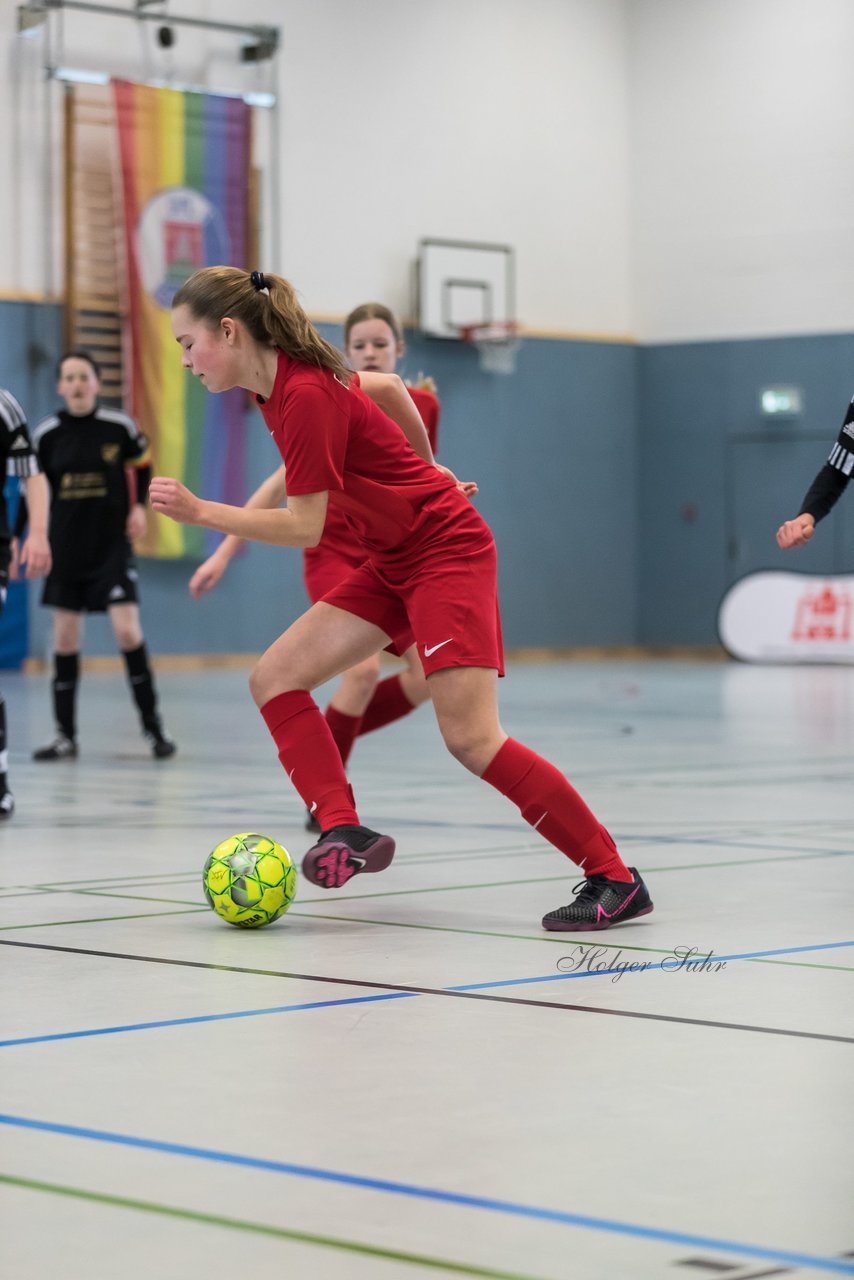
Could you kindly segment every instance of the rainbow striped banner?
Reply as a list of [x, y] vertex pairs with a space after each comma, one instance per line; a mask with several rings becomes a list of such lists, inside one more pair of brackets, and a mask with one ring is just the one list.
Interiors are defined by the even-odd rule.
[[[114, 80], [113, 87], [124, 204], [124, 226], [128, 282], [125, 339], [131, 374], [131, 412], [151, 442], [155, 473], [177, 477], [202, 497], [240, 505], [245, 499], [245, 393], [239, 390], [211, 396], [181, 365], [180, 352], [170, 328], [170, 305], [177, 288], [198, 267], [222, 263], [246, 268], [248, 253], [252, 108], [240, 99], [150, 87]], [[205, 530], [182, 526], [152, 513], [149, 536], [141, 548], [144, 554], [173, 557], [206, 555]]]

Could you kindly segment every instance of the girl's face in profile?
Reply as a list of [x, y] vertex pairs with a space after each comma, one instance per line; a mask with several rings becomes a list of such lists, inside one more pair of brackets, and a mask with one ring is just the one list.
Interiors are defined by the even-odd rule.
[[240, 385], [233, 344], [234, 322], [226, 318], [215, 328], [210, 328], [208, 324], [197, 319], [185, 304], [173, 309], [171, 317], [173, 332], [181, 348], [182, 354], [182, 366], [190, 370], [210, 392], [221, 392]]

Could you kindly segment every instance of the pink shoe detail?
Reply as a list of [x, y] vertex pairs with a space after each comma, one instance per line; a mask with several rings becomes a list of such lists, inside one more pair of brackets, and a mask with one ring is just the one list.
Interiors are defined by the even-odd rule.
[[[622, 914], [632, 901], [640, 888], [640, 884], [635, 886], [632, 892], [618, 907], [613, 913], [606, 912], [600, 903], [597, 907], [597, 921], [604, 917], [610, 920], [615, 919]], [[644, 912], [640, 912], [637, 914], [644, 914]]]
[[320, 887], [329, 889], [342, 887], [355, 875], [363, 872], [374, 873], [386, 869], [392, 861], [395, 850], [395, 842], [390, 836], [376, 835], [359, 851], [351, 847], [346, 838], [331, 833], [327, 839], [322, 839], [306, 853], [302, 863], [303, 874], [312, 883]]
[[316, 882], [328, 888], [336, 888], [341, 887], [361, 869], [355, 862], [349, 849], [345, 846], [335, 844], [328, 847], [325, 852], [313, 860], [313, 865], [316, 877]]

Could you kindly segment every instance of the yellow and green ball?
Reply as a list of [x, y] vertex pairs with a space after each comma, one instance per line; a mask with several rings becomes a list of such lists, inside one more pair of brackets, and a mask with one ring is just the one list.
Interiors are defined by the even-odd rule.
[[257, 928], [269, 924], [287, 911], [295, 897], [297, 872], [287, 851], [271, 838], [255, 833], [242, 833], [228, 838], [217, 845], [208, 857], [203, 870], [203, 889], [209, 905], [221, 918], [238, 927]]

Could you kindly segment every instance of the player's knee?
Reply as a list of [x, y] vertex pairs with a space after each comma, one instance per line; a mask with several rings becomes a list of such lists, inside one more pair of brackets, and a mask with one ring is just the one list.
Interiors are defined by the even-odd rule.
[[416, 707], [429, 699], [431, 694], [428, 682], [419, 663], [417, 667], [409, 668], [404, 674], [401, 681], [407, 699]]
[[492, 736], [472, 730], [465, 723], [441, 726], [443, 738], [449, 751], [465, 768], [479, 776], [487, 766], [495, 752]]
[[250, 672], [248, 683], [251, 695], [257, 706], [262, 707], [275, 692], [272, 688], [268, 666], [262, 657], [255, 665]]
[[71, 654], [79, 651], [81, 639], [81, 628], [76, 622], [68, 623], [58, 623], [54, 628], [54, 635], [53, 640], [55, 652], [62, 654]]
[[378, 682], [380, 673], [380, 661], [377, 655], [346, 671], [342, 677], [342, 687], [355, 698], [366, 701], [370, 699]]
[[115, 630], [115, 634], [118, 645], [122, 652], [132, 651], [140, 647], [143, 642], [143, 637], [141, 631], [137, 628], [126, 625], [116, 625]]
[[280, 656], [274, 661], [267, 652], [260, 658], [251, 671], [249, 677], [249, 689], [254, 701], [259, 708], [277, 694], [305, 687], [298, 674], [287, 662], [282, 661]]

